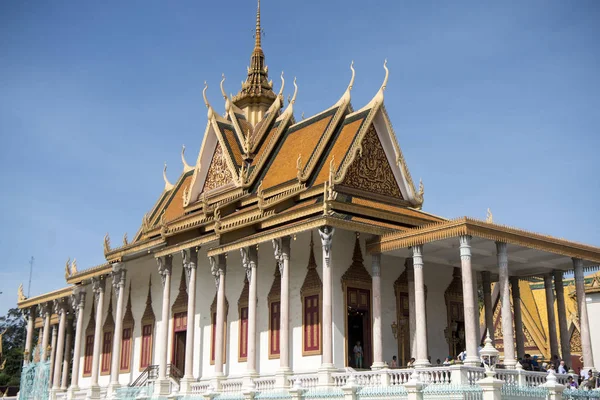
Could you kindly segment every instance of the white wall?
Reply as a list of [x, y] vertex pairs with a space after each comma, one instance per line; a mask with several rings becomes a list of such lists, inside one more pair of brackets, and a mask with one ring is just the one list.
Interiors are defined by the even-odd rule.
[[600, 370], [600, 318], [596, 317], [600, 314], [600, 293], [592, 293], [586, 295], [587, 301], [587, 310], [590, 327], [590, 332], [592, 347], [592, 351], [594, 362], [594, 366], [596, 370]]

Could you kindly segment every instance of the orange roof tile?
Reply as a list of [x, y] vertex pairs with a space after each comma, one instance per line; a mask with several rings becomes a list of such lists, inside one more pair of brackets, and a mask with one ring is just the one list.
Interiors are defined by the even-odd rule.
[[309, 158], [328, 126], [333, 117], [333, 113], [327, 113], [314, 120], [310, 120], [303, 124], [300, 124], [286, 131], [286, 135], [282, 144], [276, 154], [275, 158], [268, 168], [263, 180], [263, 189], [267, 189], [296, 178], [297, 174], [296, 163], [299, 154], [302, 154], [305, 161]]
[[232, 156], [232, 159], [236, 164], [239, 168], [242, 164], [243, 160], [241, 147], [238, 141], [237, 136], [233, 130], [228, 128], [223, 129], [224, 138], [226, 142], [229, 154]]
[[280, 127], [280, 125], [276, 123], [269, 131], [256, 153], [252, 163], [251, 166], [256, 166], [272, 137], [277, 134], [278, 131]]
[[320, 170], [317, 175], [313, 185], [320, 185], [328, 179], [330, 160], [334, 157], [336, 173], [338, 169], [355, 139], [355, 137], [366, 117], [366, 114], [357, 119], [351, 118], [346, 119], [342, 128], [326, 158], [322, 165]]
[[168, 201], [165, 211], [165, 220], [168, 221], [175, 219], [184, 214], [183, 201], [183, 193], [186, 188], [190, 183], [193, 175], [193, 171], [189, 171], [182, 181], [177, 186], [172, 192], [172, 195]]

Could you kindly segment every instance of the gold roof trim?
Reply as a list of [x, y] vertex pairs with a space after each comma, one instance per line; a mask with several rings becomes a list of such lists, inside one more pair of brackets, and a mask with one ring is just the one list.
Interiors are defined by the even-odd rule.
[[390, 221], [412, 225], [422, 225], [427, 223], [431, 223], [431, 219], [421, 219], [417, 217], [408, 215], [401, 210], [391, 211], [383, 209], [376, 209], [368, 206], [352, 203], [334, 201], [330, 203], [332, 208], [338, 210], [353, 214], [359, 214], [371, 217], [385, 219], [386, 221]]
[[413, 246], [464, 235], [469, 235], [491, 240], [502, 242], [553, 253], [568, 257], [572, 257], [594, 262], [600, 262], [600, 248], [556, 238], [498, 224], [490, 223], [467, 217], [463, 217], [458, 219], [430, 225], [400, 233], [393, 233], [385, 235], [378, 241], [369, 243], [367, 248], [369, 253], [380, 253]]
[[70, 296], [73, 292], [74, 287], [72, 286], [67, 287], [50, 292], [40, 295], [24, 299], [24, 300], [17, 302], [17, 305], [19, 309], [27, 308], [41, 304], [47, 302], [59, 299]]
[[168, 247], [154, 253], [154, 257], [157, 258], [169, 255], [175, 254], [183, 250], [191, 248], [200, 247], [207, 243], [217, 240], [217, 236], [213, 233], [211, 233], [204, 236], [195, 239], [180, 243], [176, 245]]
[[111, 264], [107, 262], [81, 271], [76, 274], [74, 274], [67, 279], [67, 284], [74, 284], [90, 278], [108, 273], [112, 270]]
[[130, 254], [140, 252], [146, 250], [150, 251], [153, 247], [155, 247], [166, 244], [166, 243], [163, 237], [158, 237], [153, 239], [149, 239], [116, 249], [114, 249], [110, 252], [105, 255], [106, 258], [109, 263], [122, 261], [123, 257]]

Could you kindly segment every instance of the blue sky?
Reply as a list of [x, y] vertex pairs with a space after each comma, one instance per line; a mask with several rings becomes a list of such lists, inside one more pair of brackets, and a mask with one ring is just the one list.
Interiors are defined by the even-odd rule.
[[[600, 147], [600, 51], [600, 3], [592, 0], [571, 2], [544, 0], [490, 2], [472, 1], [262, 1], [263, 47], [277, 91], [280, 71], [298, 80], [297, 118], [317, 113], [337, 101], [348, 84], [350, 60], [354, 60], [357, 74], [352, 96], [355, 110], [369, 101], [381, 84], [385, 57], [391, 72], [385, 102], [413, 177], [425, 183], [425, 210], [451, 218], [466, 215], [483, 218], [489, 206], [497, 222], [600, 246], [599, 212], [600, 182], [597, 154]], [[107, 231], [117, 244], [125, 231], [131, 238], [163, 189], [162, 168], [165, 161], [169, 164], [168, 175], [173, 182], [181, 171], [180, 148], [185, 143], [190, 164], [197, 158], [207, 118], [201, 92], [205, 79], [209, 85], [208, 97], [219, 112], [224, 108], [218, 86], [222, 72], [227, 75], [226, 91], [237, 93], [249, 62], [256, 5], [253, 0], [222, 2], [190, 1], [5, 1], [0, 3], [0, 151], [2, 184], [0, 222], [0, 315], [15, 304], [17, 286], [28, 279], [30, 256], [36, 257], [31, 295], [63, 287], [65, 259], [76, 257], [80, 269], [103, 263], [102, 238]]]

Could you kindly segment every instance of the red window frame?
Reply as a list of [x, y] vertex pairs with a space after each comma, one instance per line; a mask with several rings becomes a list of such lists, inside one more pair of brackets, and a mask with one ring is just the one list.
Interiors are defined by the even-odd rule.
[[281, 314], [280, 305], [280, 301], [274, 301], [270, 303], [269, 318], [269, 356], [276, 359], [280, 354], [280, 320]]
[[111, 363], [112, 350], [113, 338], [113, 331], [105, 331], [103, 334], [102, 355], [101, 360], [101, 373], [105, 374], [110, 373]]
[[248, 345], [248, 307], [240, 307], [240, 327], [239, 332], [240, 330], [239, 341], [239, 353], [238, 357], [239, 361], [244, 361], [247, 359]]
[[128, 372], [130, 369], [131, 360], [132, 340], [132, 327], [125, 327], [122, 332], [121, 354], [120, 357], [120, 372]]
[[[214, 365], [215, 359], [215, 350], [216, 328], [216, 316], [217, 314], [215, 310], [212, 314], [211, 329], [211, 358], [210, 363]], [[223, 362], [226, 363], [226, 355], [227, 333], [227, 313], [225, 316], [223, 334], [224, 334], [223, 345]]]
[[303, 316], [304, 322], [303, 348], [303, 352], [310, 352], [312, 353], [321, 351], [321, 342], [320, 303], [320, 297], [319, 293], [314, 295], [306, 296], [304, 298]]
[[142, 370], [146, 368], [151, 365], [152, 359], [153, 333], [154, 325], [152, 322], [151, 324], [142, 325], [142, 338], [140, 360], [140, 369]]
[[84, 355], [83, 375], [86, 376], [91, 374], [92, 368], [93, 356], [94, 338], [94, 334], [87, 334], [86, 337]]

